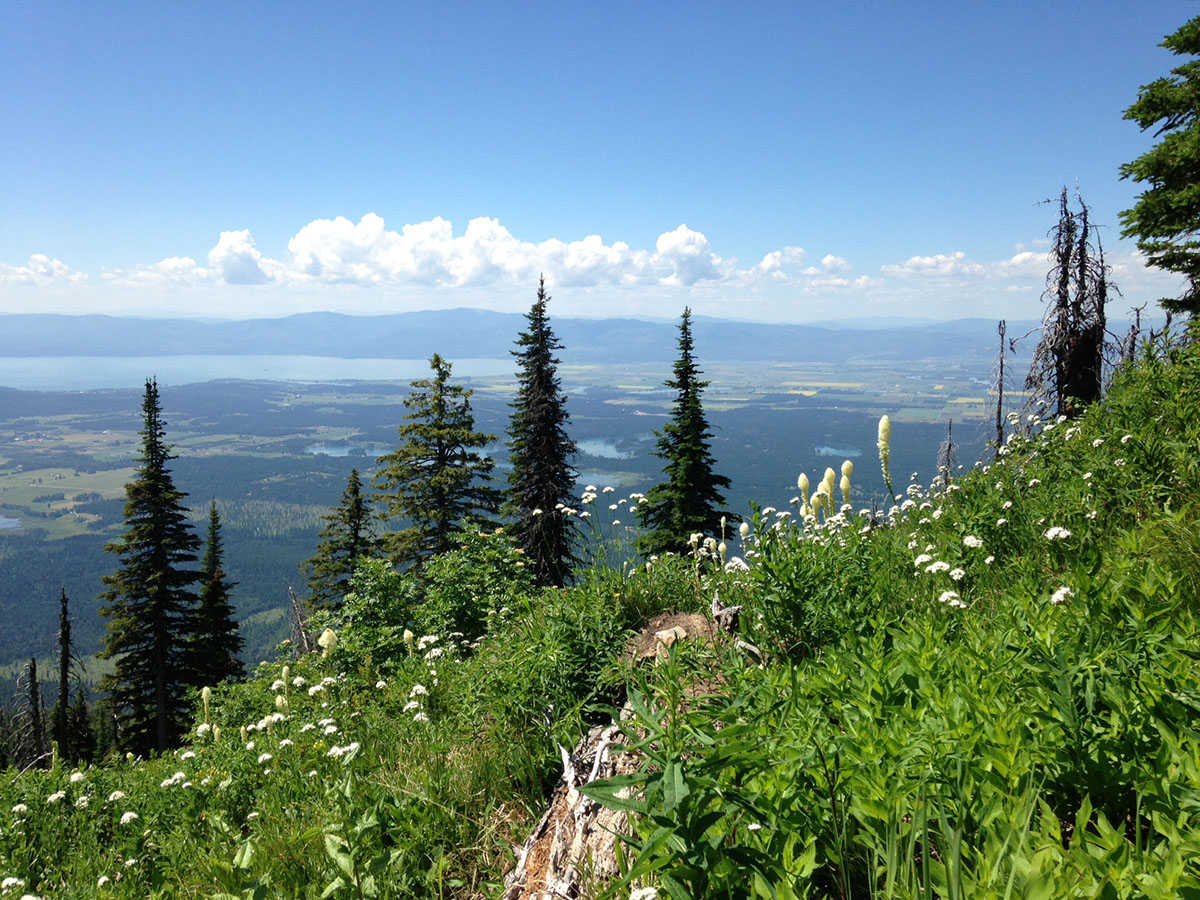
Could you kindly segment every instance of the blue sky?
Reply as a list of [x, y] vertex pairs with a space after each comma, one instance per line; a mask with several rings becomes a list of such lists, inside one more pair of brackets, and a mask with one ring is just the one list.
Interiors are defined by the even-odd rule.
[[1192, 1], [797, 3], [375, 3], [13, 3], [0, 10], [0, 312], [95, 312], [242, 317], [325, 309], [362, 313], [465, 306], [526, 310], [543, 271], [558, 315], [675, 315], [687, 303], [698, 313], [786, 321], [880, 315], [1038, 317], [1046, 267], [1044, 238], [1056, 211], [1038, 202], [1077, 185], [1098, 224], [1126, 307], [1178, 292], [1175, 279], [1143, 268], [1131, 242], [1119, 240], [1118, 212], [1132, 204], [1139, 186], [1118, 179], [1118, 169], [1154, 140], [1121, 117], [1140, 87], [1178, 62], [1156, 44], [1200, 10]]

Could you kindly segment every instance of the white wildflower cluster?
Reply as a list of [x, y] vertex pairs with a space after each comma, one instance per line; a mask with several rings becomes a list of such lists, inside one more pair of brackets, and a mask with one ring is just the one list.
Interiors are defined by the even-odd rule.
[[1072, 533], [1068, 528], [1057, 526], [1053, 526], [1044, 532], [1044, 538], [1049, 541], [1061, 541], [1066, 540], [1072, 537]]
[[1073, 590], [1068, 586], [1062, 586], [1055, 591], [1051, 598], [1052, 605], [1063, 605], [1069, 602], [1075, 596]]
[[168, 789], [176, 785], [181, 785], [186, 788], [191, 786], [191, 783], [187, 781], [186, 773], [182, 771], [176, 771], [173, 775], [164, 780], [160, 783], [160, 787], [164, 789]]
[[332, 746], [327, 752], [327, 757], [335, 758], [350, 757], [359, 750], [361, 745], [357, 741], [353, 741], [345, 746]]
[[966, 604], [962, 601], [960, 595], [955, 591], [949, 590], [944, 592], [938, 597], [938, 601], [952, 608], [966, 608]]

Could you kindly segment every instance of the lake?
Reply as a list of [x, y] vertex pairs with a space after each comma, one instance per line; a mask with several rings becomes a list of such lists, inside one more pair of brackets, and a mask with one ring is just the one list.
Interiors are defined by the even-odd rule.
[[[24, 390], [57, 391], [141, 388], [148, 377], [155, 376], [162, 387], [226, 379], [273, 381], [328, 382], [355, 380], [405, 382], [428, 376], [431, 371], [427, 359], [344, 358], [313, 356], [225, 356], [193, 355], [189, 356], [106, 357], [0, 357], [0, 386]], [[454, 377], [492, 377], [516, 373], [512, 359], [477, 358], [453, 360]]]

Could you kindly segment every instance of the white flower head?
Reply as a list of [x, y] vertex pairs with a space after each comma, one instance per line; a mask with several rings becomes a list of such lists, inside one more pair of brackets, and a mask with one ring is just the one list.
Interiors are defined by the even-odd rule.
[[127, 825], [138, 819], [139, 817], [137, 813], [132, 811], [127, 811], [121, 816], [120, 823], [122, 825]]
[[68, 781], [72, 784], [76, 784], [83, 781], [85, 777], [83, 773], [78, 771], [75, 771], [70, 774]]
[[66, 796], [66, 792], [60, 790], [49, 795], [45, 801], [49, 804], [55, 804], [61, 802]]
[[1065, 605], [1070, 599], [1074, 597], [1074, 591], [1068, 586], [1062, 586], [1055, 591], [1051, 598], [1052, 605]]

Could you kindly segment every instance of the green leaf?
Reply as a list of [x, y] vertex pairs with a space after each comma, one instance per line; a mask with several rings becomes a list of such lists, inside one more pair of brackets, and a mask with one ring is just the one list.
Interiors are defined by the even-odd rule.
[[349, 852], [349, 845], [346, 840], [339, 835], [327, 832], [324, 836], [324, 841], [327, 854], [347, 877], [354, 878], [354, 867], [353, 860]]

